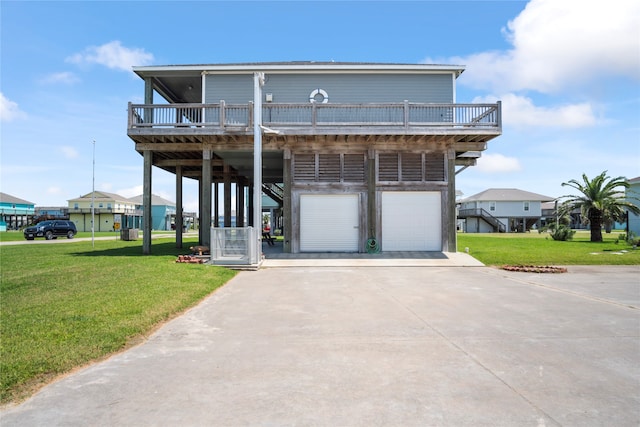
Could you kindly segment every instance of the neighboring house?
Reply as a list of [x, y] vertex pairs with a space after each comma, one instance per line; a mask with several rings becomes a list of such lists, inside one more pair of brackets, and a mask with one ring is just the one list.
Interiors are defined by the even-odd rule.
[[[100, 191], [95, 191], [92, 199], [92, 192], [75, 199], [68, 200], [69, 219], [75, 223], [78, 231], [91, 231], [92, 227], [92, 217], [95, 218], [95, 224], [94, 231], [112, 231], [123, 228], [139, 228], [141, 224], [142, 211], [138, 209], [133, 201], [117, 194]], [[92, 210], [92, 200], [94, 204]]]
[[30, 218], [34, 216], [35, 212], [35, 203], [4, 193], [0, 192], [0, 231], [3, 231], [21, 228], [29, 224]]
[[459, 201], [458, 217], [465, 220], [464, 231], [471, 233], [494, 232], [520, 232], [529, 231], [534, 225], [539, 229], [542, 216], [542, 203], [554, 201], [554, 198], [517, 189], [489, 189]]
[[[634, 204], [640, 208], [640, 177], [636, 177], [628, 181], [630, 185], [626, 192], [626, 199]], [[636, 236], [640, 236], [640, 216], [635, 214], [631, 212], [628, 212], [628, 231], [632, 233]]]
[[[151, 203], [152, 205], [152, 215], [151, 226], [153, 230], [171, 230], [175, 220], [176, 210], [176, 204], [173, 202], [156, 195], [152, 195]], [[140, 195], [129, 199], [134, 202], [137, 210], [142, 210], [143, 200], [143, 195]]]
[[[213, 183], [223, 183], [224, 227], [231, 226], [233, 182], [239, 195], [263, 190], [263, 185], [277, 184], [282, 190], [284, 252], [365, 252], [374, 238], [382, 251], [456, 251], [455, 173], [475, 164], [488, 142], [501, 134], [501, 103], [456, 104], [456, 80], [464, 72], [464, 66], [448, 65], [317, 62], [262, 63], [149, 66], [134, 67], [134, 71], [144, 82], [144, 104], [129, 104], [127, 133], [143, 158], [143, 184], [146, 191], [151, 191], [153, 165], [176, 175], [177, 213], [181, 213], [183, 177], [199, 181], [200, 190], [199, 217], [202, 224], [212, 217], [212, 205], [219, 202], [212, 192]], [[260, 218], [253, 218], [256, 208], [250, 200], [247, 206], [235, 206], [235, 211], [248, 217], [237, 217], [237, 224], [259, 226]], [[211, 236], [206, 227], [200, 227], [200, 244], [209, 245]], [[143, 253], [151, 252], [151, 234], [144, 230]], [[144, 212], [151, 212], [150, 194], [145, 193]], [[256, 145], [262, 154], [253, 156]]]

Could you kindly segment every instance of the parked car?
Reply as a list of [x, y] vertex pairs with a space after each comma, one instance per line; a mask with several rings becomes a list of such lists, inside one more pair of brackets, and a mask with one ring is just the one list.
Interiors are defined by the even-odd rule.
[[43, 237], [48, 240], [54, 239], [60, 236], [65, 236], [69, 239], [73, 238], [77, 232], [76, 226], [72, 221], [62, 220], [48, 220], [40, 222], [34, 226], [28, 227], [24, 229], [24, 237], [28, 240], [32, 240], [36, 237]]

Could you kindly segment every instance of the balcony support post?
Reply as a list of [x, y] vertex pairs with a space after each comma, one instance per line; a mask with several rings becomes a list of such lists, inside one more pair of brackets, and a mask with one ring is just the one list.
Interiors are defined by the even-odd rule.
[[201, 209], [200, 228], [201, 226], [200, 245], [210, 247], [211, 231], [211, 217], [212, 195], [212, 172], [211, 159], [212, 151], [207, 148], [203, 150], [202, 174]]
[[447, 168], [447, 194], [446, 207], [445, 226], [443, 227], [443, 231], [448, 238], [446, 245], [445, 251], [450, 252], [457, 252], [457, 226], [456, 203], [456, 198], [455, 194], [456, 190], [455, 179], [456, 175], [455, 170], [455, 149], [449, 149], [446, 156]]
[[147, 255], [151, 254], [152, 222], [152, 176], [153, 154], [152, 150], [145, 150], [143, 153], [143, 231], [143, 254]]
[[[145, 78], [144, 81], [145, 83], [144, 102], [147, 106], [153, 104], [153, 83], [151, 78]], [[146, 108], [144, 111], [144, 115], [143, 119], [144, 123], [153, 123], [153, 108]]]
[[244, 212], [245, 205], [244, 194], [244, 184], [238, 181], [236, 184], [236, 227], [244, 227], [245, 223]]
[[253, 184], [249, 184], [248, 189], [248, 220], [247, 225], [255, 227], [255, 222], [253, 216], [254, 215], [253, 208], [254, 199], [253, 198], [254, 191]]
[[224, 182], [223, 186], [224, 208], [224, 216], [223, 223], [225, 228], [231, 227], [232, 212], [231, 199], [231, 167], [226, 163], [223, 167], [223, 178]]
[[218, 228], [219, 226], [219, 183], [217, 182], [215, 183], [214, 184], [214, 195], [213, 200], [214, 218], [214, 227]]
[[182, 166], [178, 165], [176, 168], [176, 213], [175, 220], [176, 242], [176, 248], [182, 248], [183, 217], [182, 184]]
[[376, 178], [375, 155], [375, 150], [371, 149], [367, 151], [366, 166], [367, 164], [367, 172], [366, 176], [367, 180], [367, 212], [368, 232], [367, 239], [376, 238], [379, 242], [379, 236], [377, 236], [377, 220], [376, 197]]
[[283, 155], [283, 217], [284, 215], [283, 224], [283, 236], [284, 234], [283, 249], [283, 253], [291, 253], [292, 249], [291, 247], [292, 225], [292, 211], [291, 190], [293, 181], [291, 172], [292, 160], [292, 156], [291, 149], [285, 148]]

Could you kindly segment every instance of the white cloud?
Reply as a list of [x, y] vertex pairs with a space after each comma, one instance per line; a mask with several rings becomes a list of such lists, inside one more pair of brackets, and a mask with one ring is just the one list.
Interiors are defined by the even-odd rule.
[[595, 1], [573, 0], [531, 0], [523, 11], [503, 29], [506, 38], [512, 46], [511, 50], [483, 52], [465, 57], [448, 58], [446, 62], [467, 65], [467, 70], [460, 82], [476, 88], [490, 88], [495, 92], [505, 92], [525, 90], [534, 90], [545, 93], [557, 92], [565, 87], [592, 82], [595, 78], [622, 76], [640, 79], [640, 4], [637, 0]]
[[66, 84], [70, 85], [79, 82], [80, 80], [74, 73], [70, 72], [60, 72], [56, 73], [50, 74], [41, 79], [39, 83], [46, 84]]
[[137, 186], [121, 189], [116, 191], [116, 194], [120, 195], [124, 197], [129, 198], [137, 196], [141, 194], [143, 194], [143, 185], [137, 185]]
[[78, 152], [74, 147], [70, 146], [63, 146], [59, 147], [60, 152], [61, 151], [65, 158], [70, 159], [74, 159], [79, 157], [79, 153]]
[[518, 159], [512, 157], [508, 157], [501, 154], [484, 154], [477, 160], [477, 170], [484, 173], [507, 173], [520, 171], [522, 168]]
[[154, 58], [153, 54], [147, 52], [143, 49], [139, 48], [129, 48], [122, 46], [121, 42], [116, 40], [107, 43], [100, 46], [91, 46], [87, 48], [81, 53], [77, 53], [67, 58], [65, 61], [76, 64], [96, 64], [103, 65], [109, 68], [124, 71], [131, 71], [132, 66], [137, 65], [147, 65], [153, 62]]
[[580, 128], [594, 126], [597, 121], [592, 106], [587, 102], [575, 104], [568, 104], [559, 106], [547, 107], [540, 107], [535, 105], [531, 98], [510, 93], [497, 97], [492, 96], [484, 97], [476, 97], [472, 102], [485, 103], [493, 103], [500, 99], [502, 102], [502, 121], [504, 127], [540, 127], [541, 124], [548, 128]]
[[0, 92], [0, 121], [5, 122], [13, 121], [14, 120], [23, 119], [27, 117], [26, 113], [21, 110], [20, 109], [17, 103], [12, 101], [5, 97], [3, 93]]

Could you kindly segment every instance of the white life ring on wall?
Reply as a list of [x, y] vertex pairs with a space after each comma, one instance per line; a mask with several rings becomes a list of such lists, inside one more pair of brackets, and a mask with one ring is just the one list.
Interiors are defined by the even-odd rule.
[[316, 102], [316, 99], [315, 99], [317, 95], [321, 95], [323, 98], [321, 102], [322, 103], [328, 103], [329, 99], [327, 92], [324, 90], [319, 88], [314, 90], [310, 93], [309, 100], [310, 103]]

